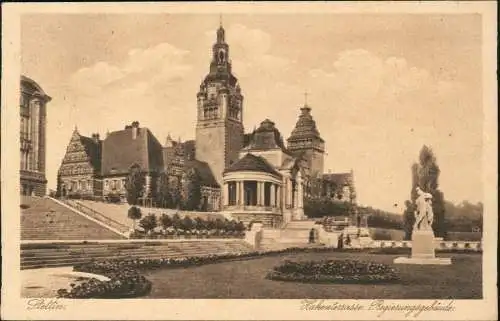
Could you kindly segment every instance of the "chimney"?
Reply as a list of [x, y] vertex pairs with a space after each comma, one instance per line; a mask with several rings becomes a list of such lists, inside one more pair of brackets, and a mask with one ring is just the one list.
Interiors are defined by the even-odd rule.
[[97, 133], [93, 133], [92, 136], [92, 140], [93, 138], [94, 142], [99, 143], [100, 137], [101, 136]]
[[133, 123], [132, 121], [132, 139], [136, 140], [138, 133], [139, 123], [138, 121], [134, 121]]

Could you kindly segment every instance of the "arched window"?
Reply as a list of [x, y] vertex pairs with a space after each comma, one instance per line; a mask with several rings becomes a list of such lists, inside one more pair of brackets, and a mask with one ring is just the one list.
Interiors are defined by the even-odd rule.
[[220, 50], [222, 51], [219, 51], [219, 63], [224, 63], [225, 61], [225, 56], [224, 51]]

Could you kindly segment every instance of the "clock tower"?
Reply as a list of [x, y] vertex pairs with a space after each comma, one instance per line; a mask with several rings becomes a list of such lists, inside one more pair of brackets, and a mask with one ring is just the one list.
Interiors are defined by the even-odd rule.
[[222, 177], [223, 171], [238, 159], [239, 152], [243, 145], [244, 130], [243, 125], [243, 96], [237, 78], [232, 74], [231, 61], [229, 57], [229, 47], [225, 40], [225, 31], [221, 24], [216, 33], [216, 41], [212, 48], [212, 58], [208, 75], [202, 81], [197, 97], [196, 155], [196, 159], [208, 163], [218, 183], [222, 186]]

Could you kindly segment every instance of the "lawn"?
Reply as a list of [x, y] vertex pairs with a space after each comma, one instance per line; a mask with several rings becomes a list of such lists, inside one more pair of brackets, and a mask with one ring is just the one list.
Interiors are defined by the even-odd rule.
[[445, 266], [419, 265], [393, 265], [399, 272], [401, 279], [398, 283], [369, 285], [353, 284], [311, 284], [275, 281], [264, 279], [267, 272], [284, 260], [356, 259], [391, 264], [393, 259], [401, 255], [332, 252], [334, 253], [303, 253], [285, 254], [241, 261], [232, 261], [186, 268], [161, 269], [149, 271], [144, 275], [154, 284], [148, 298], [194, 298], [259, 299], [320, 299], [423, 299], [482, 299], [482, 270], [481, 266], [482, 256], [478, 254], [442, 254], [437, 256], [452, 257], [452, 265]]

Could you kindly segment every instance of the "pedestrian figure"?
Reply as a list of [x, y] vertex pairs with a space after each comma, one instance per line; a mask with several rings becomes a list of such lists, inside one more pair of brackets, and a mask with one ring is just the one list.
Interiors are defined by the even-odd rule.
[[342, 249], [343, 247], [343, 233], [341, 233], [338, 239], [338, 243], [337, 248]]
[[315, 243], [315, 233], [314, 229], [311, 229], [309, 233], [309, 243]]

